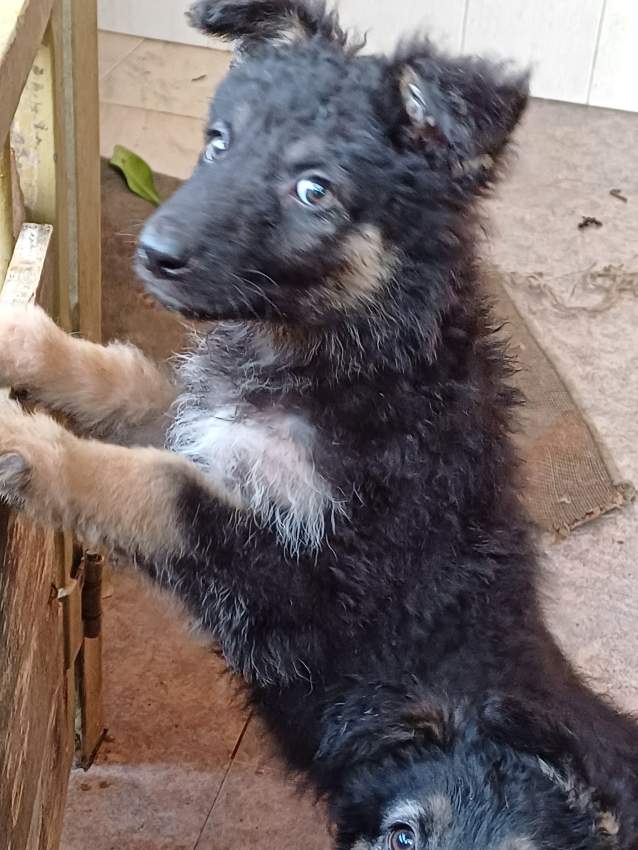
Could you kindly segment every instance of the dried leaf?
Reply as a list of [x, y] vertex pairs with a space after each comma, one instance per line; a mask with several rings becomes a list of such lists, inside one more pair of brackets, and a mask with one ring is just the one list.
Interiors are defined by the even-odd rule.
[[124, 176], [130, 191], [147, 201], [157, 206], [161, 203], [156, 187], [152, 171], [146, 162], [132, 151], [120, 145], [115, 145], [110, 165], [121, 171]]

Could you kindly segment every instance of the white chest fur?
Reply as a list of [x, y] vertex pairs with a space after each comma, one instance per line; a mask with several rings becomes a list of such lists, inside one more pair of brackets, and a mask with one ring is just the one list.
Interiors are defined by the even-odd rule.
[[176, 419], [169, 434], [169, 447], [186, 456], [199, 466], [235, 509], [251, 513], [260, 524], [271, 526], [285, 547], [295, 553], [304, 548], [319, 548], [325, 534], [326, 524], [341, 508], [331, 491], [330, 485], [317, 471], [313, 458], [316, 430], [300, 416], [279, 410], [261, 411], [240, 402], [224, 404], [213, 410], [206, 410], [187, 403], [178, 407]]

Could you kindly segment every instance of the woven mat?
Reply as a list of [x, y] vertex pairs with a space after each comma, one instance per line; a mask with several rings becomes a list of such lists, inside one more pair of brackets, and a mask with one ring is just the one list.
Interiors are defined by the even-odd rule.
[[[502, 285], [498, 272], [491, 272], [486, 284], [521, 366], [517, 381], [529, 401], [522, 415], [522, 431], [516, 438], [525, 462], [525, 500], [530, 514], [541, 530], [562, 536], [578, 526], [621, 506], [633, 497], [632, 486], [617, 482], [615, 474], [606, 462], [594, 436], [555, 368], [536, 341]], [[128, 339], [157, 360], [163, 360], [183, 346], [185, 326], [145, 294], [132, 271], [131, 262], [136, 236], [144, 220], [153, 211], [151, 206], [128, 191], [120, 175], [102, 163], [103, 298], [104, 339]], [[180, 183], [174, 178], [156, 174], [157, 187], [161, 198], [167, 198]]]

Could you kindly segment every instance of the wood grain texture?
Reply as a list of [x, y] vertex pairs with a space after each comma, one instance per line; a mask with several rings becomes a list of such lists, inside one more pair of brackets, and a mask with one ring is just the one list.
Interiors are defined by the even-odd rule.
[[[7, 850], [56, 850], [61, 832], [68, 775], [74, 752], [74, 712], [75, 698], [74, 661], [82, 638], [81, 619], [78, 615], [79, 639], [73, 647], [66, 645], [63, 619], [73, 605], [79, 610], [79, 591], [72, 598], [62, 590], [71, 586], [71, 554], [68, 538], [33, 526], [0, 506], [0, 762], [2, 769], [0, 788], [0, 835], [7, 837]], [[0, 297], [2, 303], [23, 304], [41, 301], [51, 277], [51, 225], [26, 224], [21, 229]]]
[[24, 86], [31, 69], [36, 52], [41, 42], [50, 16], [53, 0], [2, 0], [0, 7], [0, 78], [3, 82], [0, 86], [0, 145], [5, 141]]
[[62, 609], [52, 590], [60, 579], [56, 572], [56, 544], [53, 532], [37, 529], [0, 507], [0, 763], [3, 767], [0, 785], [0, 832], [8, 850], [56, 850], [61, 830], [65, 791], [74, 748], [72, 694], [67, 693], [64, 665]]

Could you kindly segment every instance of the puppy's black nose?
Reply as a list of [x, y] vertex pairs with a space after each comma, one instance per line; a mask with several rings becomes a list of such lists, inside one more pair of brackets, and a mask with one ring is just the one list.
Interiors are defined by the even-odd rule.
[[179, 275], [184, 269], [188, 262], [189, 257], [184, 242], [177, 233], [169, 229], [152, 226], [147, 226], [143, 230], [138, 243], [138, 253], [141, 260], [148, 270], [157, 277], [174, 277]]

